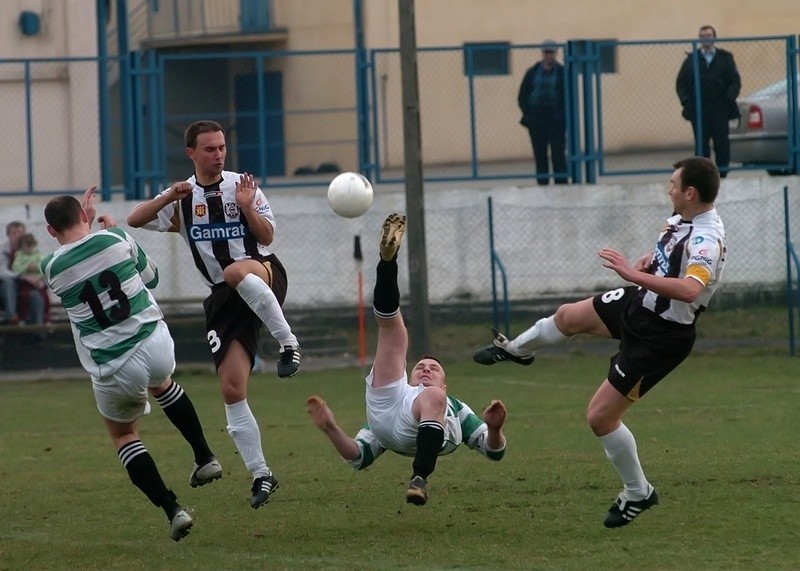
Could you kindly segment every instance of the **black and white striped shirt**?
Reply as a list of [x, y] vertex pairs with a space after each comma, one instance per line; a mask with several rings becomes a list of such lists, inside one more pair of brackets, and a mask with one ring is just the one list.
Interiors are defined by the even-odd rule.
[[[235, 197], [235, 185], [240, 179], [240, 173], [222, 171], [220, 182], [205, 187], [198, 184], [194, 175], [187, 180], [193, 185], [193, 193], [158, 211], [157, 227], [148, 225], [148, 228], [164, 232], [179, 232], [189, 246], [195, 265], [200, 272], [206, 284], [210, 286], [224, 282], [223, 270], [233, 262], [248, 259], [262, 260], [271, 253], [267, 247], [259, 243], [251, 232], [246, 218], [237, 205]], [[276, 223], [268, 201], [261, 189], [257, 187], [253, 201], [255, 211], [275, 228]]]

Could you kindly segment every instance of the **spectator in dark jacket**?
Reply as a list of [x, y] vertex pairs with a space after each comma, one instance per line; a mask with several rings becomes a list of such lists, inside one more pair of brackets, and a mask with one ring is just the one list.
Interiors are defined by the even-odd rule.
[[[692, 123], [695, 141], [702, 140], [702, 156], [711, 158], [710, 142], [713, 138], [715, 161], [722, 177], [726, 176], [730, 162], [729, 121], [740, 116], [736, 100], [740, 92], [741, 84], [740, 76], [732, 54], [728, 51], [715, 47], [716, 31], [711, 25], [704, 25], [699, 29], [700, 48], [696, 51], [687, 55], [680, 69], [676, 82], [676, 91], [683, 109], [682, 116]], [[701, 107], [697, 109], [697, 88], [695, 84], [695, 65], [699, 68], [699, 94]]]
[[518, 95], [518, 104], [522, 112], [521, 124], [528, 129], [535, 159], [537, 180], [540, 185], [548, 185], [550, 177], [548, 149], [556, 184], [566, 184], [568, 180], [565, 146], [566, 119], [564, 85], [564, 67], [556, 60], [557, 46], [552, 40], [546, 40], [543, 45], [541, 60], [527, 70], [521, 83]]

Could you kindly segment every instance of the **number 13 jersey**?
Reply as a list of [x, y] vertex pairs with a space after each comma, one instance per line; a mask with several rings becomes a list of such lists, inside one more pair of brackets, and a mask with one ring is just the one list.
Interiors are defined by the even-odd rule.
[[163, 315], [150, 291], [158, 282], [158, 269], [132, 237], [123, 230], [115, 227], [90, 234], [75, 242], [63, 245], [43, 260], [41, 266], [47, 284], [61, 300], [69, 318], [76, 347], [82, 366], [91, 374], [103, 378], [113, 374], [154, 330]]

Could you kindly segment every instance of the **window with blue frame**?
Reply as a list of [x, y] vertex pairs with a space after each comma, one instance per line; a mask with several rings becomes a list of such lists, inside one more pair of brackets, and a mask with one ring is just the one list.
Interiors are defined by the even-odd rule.
[[482, 42], [480, 43], [465, 43], [463, 47], [464, 63], [464, 75], [509, 75], [509, 60], [510, 42]]

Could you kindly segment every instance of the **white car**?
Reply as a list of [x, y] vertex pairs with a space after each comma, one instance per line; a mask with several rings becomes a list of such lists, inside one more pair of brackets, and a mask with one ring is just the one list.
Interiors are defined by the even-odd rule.
[[[789, 134], [787, 129], [789, 110], [787, 91], [787, 81], [783, 79], [742, 98], [737, 101], [741, 115], [740, 119], [731, 120], [729, 125], [731, 158], [731, 163], [740, 163], [744, 166], [764, 165], [770, 175], [797, 174], [797, 166], [793, 171], [786, 166], [789, 162]], [[795, 116], [795, 130], [800, 129], [800, 106]]]

